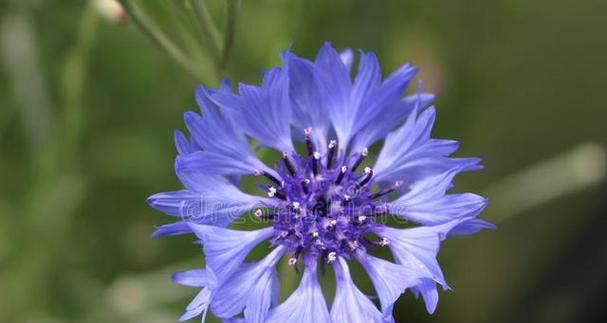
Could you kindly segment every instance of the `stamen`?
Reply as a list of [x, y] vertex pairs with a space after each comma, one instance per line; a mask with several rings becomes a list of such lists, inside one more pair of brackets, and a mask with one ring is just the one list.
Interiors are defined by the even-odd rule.
[[361, 215], [359, 217], [358, 215], [358, 220], [359, 222], [363, 222], [368, 218], [364, 215]]
[[329, 151], [327, 157], [327, 169], [331, 169], [332, 168], [332, 164], [335, 152], [336, 151], [337, 141], [333, 140], [331, 140], [328, 145]]
[[289, 153], [285, 151], [284, 153], [283, 151], [283, 161], [285, 165], [291, 176], [295, 176], [295, 168], [292, 162], [289, 158]]
[[263, 213], [261, 209], [257, 209], [254, 213], [255, 216], [259, 218], [261, 218], [263, 215]]
[[398, 181], [393, 184], [393, 185], [378, 192], [374, 193], [369, 196], [370, 199], [373, 200], [391, 193], [396, 190], [396, 189], [402, 185], [402, 181]]
[[308, 179], [303, 179], [301, 182], [302, 190], [303, 190], [305, 194], [309, 194], [309, 190], [308, 185], [310, 182], [310, 180]]
[[344, 166], [341, 167], [340, 172], [338, 176], [335, 181], [335, 184], [338, 185], [340, 184], [343, 179], [344, 176], [347, 171], [348, 167], [344, 165]]
[[370, 167], [366, 167], [364, 171], [365, 172], [365, 176], [363, 177], [361, 181], [356, 184], [356, 190], [358, 190], [365, 186], [370, 180], [372, 178], [373, 174], [373, 172], [371, 168]]
[[314, 150], [313, 144], [311, 138], [312, 128], [306, 128], [304, 129], [305, 141], [307, 149], [308, 156], [311, 156]]
[[263, 176], [265, 177], [274, 183], [279, 186], [283, 186], [284, 184], [285, 183], [279, 180], [274, 176], [268, 172], [267, 171], [263, 171], [255, 170], [253, 174], [256, 176]]
[[313, 162], [312, 164], [313, 168], [313, 172], [314, 176], [317, 176], [318, 174], [318, 161], [320, 160], [321, 156], [322, 155], [318, 152], [314, 152], [313, 157]]
[[351, 171], [353, 172], [357, 171], [356, 170], [360, 165], [364, 159], [368, 154], [368, 150], [367, 148], [363, 148], [362, 152], [359, 154], [356, 160], [352, 166]]
[[297, 258], [291, 257], [290, 259], [289, 257], [288, 264], [290, 266], [294, 266], [297, 262]]

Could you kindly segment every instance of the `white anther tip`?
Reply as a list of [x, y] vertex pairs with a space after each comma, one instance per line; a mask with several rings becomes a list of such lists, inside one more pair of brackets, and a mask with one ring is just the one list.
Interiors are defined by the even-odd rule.
[[328, 252], [327, 258], [327, 262], [330, 263], [334, 262], [336, 260], [336, 256], [337, 256], [336, 252], [330, 252], [329, 254]]
[[300, 203], [298, 202], [293, 202], [292, 205], [294, 209], [299, 209], [300, 205]]
[[330, 140], [329, 145], [328, 143], [328, 148], [332, 149], [333, 148], [337, 145], [337, 141], [335, 140]]
[[304, 134], [308, 136], [312, 133], [312, 128], [310, 127], [304, 129]]
[[362, 153], [361, 151], [362, 156], [367, 156], [369, 152], [368, 153], [368, 148], [364, 147], [366, 148], [363, 148]]
[[364, 171], [366, 174], [370, 174], [372, 171], [373, 170], [369, 167], [365, 167]]
[[365, 221], [367, 218], [365, 215], [361, 215], [359, 216], [358, 217], [358, 221], [361, 222]]
[[294, 266], [297, 262], [297, 258], [289, 258], [288, 263], [289, 266]]
[[264, 214], [263, 213], [261, 209], [257, 209], [254, 213], [254, 214], [256, 217], [260, 217]]
[[389, 245], [390, 242], [388, 238], [384, 237], [382, 237], [382, 239], [379, 244], [381, 245], [379, 246], [385, 246]]
[[320, 160], [321, 156], [320, 152], [316, 151], [318, 152], [314, 152], [313, 155], [313, 157], [318, 160], [319, 158]]
[[344, 173], [347, 171], [347, 165], [346, 167], [345, 165], [341, 167], [341, 172]]
[[274, 188], [273, 186], [269, 188], [268, 195], [270, 197], [274, 197], [277, 191], [275, 187]]

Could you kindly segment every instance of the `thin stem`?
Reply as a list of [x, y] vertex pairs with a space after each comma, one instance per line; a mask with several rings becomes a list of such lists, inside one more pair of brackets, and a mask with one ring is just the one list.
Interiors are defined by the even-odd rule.
[[165, 35], [141, 9], [127, 0], [119, 0], [119, 1], [137, 26], [158, 46], [166, 52], [180, 65], [193, 74], [198, 77], [202, 75], [197, 75], [196, 71], [192, 69], [193, 65], [189, 57]]
[[219, 66], [220, 70], [224, 70], [227, 65], [230, 56], [234, 41], [238, 15], [239, 10], [241, 1], [239, 0], [229, 0], [227, 3], [227, 22], [226, 29], [224, 37], [224, 43], [222, 55], [222, 59]]
[[212, 52], [217, 64], [219, 64], [221, 60], [220, 56], [221, 48], [221, 36], [212, 19], [204, 0], [189, 0], [193, 8], [196, 17], [199, 23], [202, 30], [210, 41], [211, 45]]

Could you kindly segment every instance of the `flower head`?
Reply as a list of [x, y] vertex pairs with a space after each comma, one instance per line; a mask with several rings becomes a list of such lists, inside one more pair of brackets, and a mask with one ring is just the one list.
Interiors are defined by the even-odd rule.
[[[436, 110], [430, 106], [433, 96], [422, 92], [402, 97], [418, 69], [406, 64], [383, 80], [375, 54], [362, 52], [356, 77], [350, 78], [353, 55], [349, 50], [339, 53], [326, 43], [313, 61], [298, 57], [289, 51], [282, 55], [283, 65], [265, 72], [261, 86], [239, 84], [235, 94], [226, 82], [214, 90], [198, 87], [196, 97], [202, 113], [187, 112], [184, 119], [191, 138], [178, 131], [174, 136], [178, 152], [174, 169], [186, 189], [153, 195], [147, 201], [152, 207], [178, 218], [177, 222], [158, 227], [155, 236], [194, 233], [202, 242], [208, 268], [177, 274], [174, 278], [177, 283], [203, 288], [195, 300], [188, 306], [184, 319], [205, 313], [210, 308], [215, 315], [225, 320], [258, 322], [391, 322], [394, 302], [407, 290], [423, 297], [430, 314], [435, 310], [438, 299], [437, 285], [449, 289], [436, 258], [440, 243], [450, 234], [470, 234], [493, 225], [476, 217], [486, 207], [487, 199], [471, 193], [448, 194], [454, 176], [463, 171], [480, 169], [479, 159], [448, 157], [459, 148], [456, 141], [430, 138]], [[304, 268], [299, 286], [283, 303], [278, 303], [279, 284], [276, 265], [282, 257], [296, 270]], [[357, 261], [366, 270], [378, 296], [377, 305], [356, 287], [350, 275], [347, 261]], [[336, 279], [336, 296], [329, 308], [320, 288], [317, 270], [319, 264], [332, 266]], [[266, 220], [267, 228], [251, 231], [238, 231], [225, 228], [235, 219], [248, 213], [255, 221]], [[249, 139], [270, 150], [278, 151], [276, 165], [270, 167], [260, 160], [249, 146]], [[237, 187], [240, 177], [254, 174], [260, 189], [257, 195], [244, 193]], [[269, 254], [257, 262], [247, 263], [245, 259], [252, 249], [266, 241]], [[372, 256], [380, 248], [388, 248], [393, 256], [393, 262]], [[409, 221], [417, 226], [402, 229], [387, 226], [389, 217], [395, 222]], [[383, 144], [376, 159], [368, 148], [382, 140]]]

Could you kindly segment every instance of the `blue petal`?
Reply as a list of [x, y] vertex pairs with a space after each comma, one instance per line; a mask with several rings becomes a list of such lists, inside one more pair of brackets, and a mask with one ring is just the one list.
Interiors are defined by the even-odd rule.
[[454, 194], [445, 195], [446, 191], [450, 188], [453, 178], [459, 171], [459, 169], [455, 169], [448, 172], [426, 178], [415, 183], [410, 187], [410, 191], [390, 204], [390, 212], [403, 218], [426, 225], [434, 225], [444, 223], [455, 219], [474, 216], [480, 213], [487, 206], [487, 199], [472, 193]]
[[212, 309], [214, 314], [219, 317], [228, 318], [238, 315], [244, 310], [244, 314], [246, 322], [263, 323], [271, 305], [277, 302], [279, 288], [275, 265], [286, 250], [282, 247], [278, 247], [262, 260], [257, 262], [240, 266], [234, 274], [218, 288], [213, 298]]
[[182, 132], [178, 130], [177, 129], [174, 133], [174, 140], [177, 151], [179, 155], [192, 153], [200, 149], [194, 142], [190, 142]]
[[297, 289], [290, 295], [286, 301], [271, 310], [266, 321], [268, 323], [302, 322], [328, 323], [332, 322], [324, 297], [317, 278], [316, 260], [311, 260], [306, 266], [300, 283]]
[[209, 286], [210, 280], [212, 280], [209, 276], [208, 271], [204, 269], [194, 269], [181, 272], [177, 272], [172, 275], [172, 280], [176, 283], [184, 286], [197, 287], [205, 287]]
[[262, 170], [272, 173], [274, 172], [255, 157], [251, 157], [244, 154], [238, 158], [210, 151], [198, 151], [193, 153], [181, 155], [176, 158], [175, 166], [176, 170], [181, 172], [196, 171], [204, 172], [209, 175], [249, 175]]
[[375, 54], [362, 52], [357, 75], [354, 81], [350, 99], [350, 107], [347, 112], [352, 114], [351, 119], [350, 131], [354, 133], [371, 118], [379, 112], [375, 109], [373, 100], [375, 99], [374, 94], [379, 89], [381, 82], [381, 71], [379, 63]]
[[294, 151], [290, 135], [291, 109], [289, 103], [289, 86], [288, 75], [279, 68], [274, 68], [265, 73], [261, 87], [243, 84], [239, 84], [239, 96], [219, 91], [211, 91], [210, 96], [234, 121], [240, 127], [247, 133], [264, 145], [274, 148], [280, 151]]
[[398, 298], [406, 289], [419, 284], [420, 280], [420, 275], [415, 271], [407, 267], [365, 254], [359, 253], [357, 259], [367, 272], [374, 286], [380, 300], [381, 308], [385, 316], [387, 312]]
[[419, 276], [422, 277], [419, 284], [411, 288], [412, 292], [415, 294], [421, 293], [424, 298], [428, 312], [431, 313], [435, 310], [438, 299], [438, 293], [436, 287], [436, 283], [441, 284], [444, 289], [449, 289], [436, 258], [441, 242], [453, 228], [468, 219], [458, 219], [441, 225], [433, 226], [426, 226], [409, 229], [398, 229], [386, 227], [378, 227], [374, 232], [379, 235], [388, 239], [389, 243], [389, 247], [397, 263], [402, 264], [418, 272]]
[[192, 301], [188, 305], [186, 308], [186, 312], [179, 318], [179, 321], [185, 321], [202, 314], [203, 316], [202, 320], [204, 323], [205, 316], [212, 297], [211, 287], [214, 283], [214, 278], [212, 274], [206, 270], [202, 269], [196, 269], [175, 273], [172, 277], [173, 281], [180, 285], [196, 287], [202, 287], [202, 289]]
[[388, 238], [389, 242], [389, 247], [397, 263], [406, 265], [419, 273], [420, 277], [429, 278], [441, 284], [446, 285], [442, 271], [436, 259], [436, 256], [439, 250], [441, 238], [439, 234], [446, 234], [441, 227], [427, 227], [426, 226], [409, 229], [398, 229], [387, 227], [380, 227], [375, 232], [383, 237]]
[[191, 224], [191, 229], [203, 243], [207, 266], [212, 269], [219, 282], [225, 281], [242, 263], [253, 248], [264, 240], [270, 238], [274, 232], [274, 227], [269, 227], [264, 229], [253, 231], [242, 231], [226, 229], [219, 227], [195, 224]]
[[158, 193], [149, 197], [146, 201], [151, 207], [168, 215], [182, 217], [186, 215], [187, 211], [200, 202], [200, 193], [188, 190], [179, 190], [177, 191], [173, 191]]
[[[207, 176], [199, 172], [178, 172], [179, 178], [188, 189], [170, 192], [158, 193], [148, 198], [147, 203], [154, 208], [167, 214], [183, 218], [190, 222], [222, 226], [226, 226], [247, 211], [257, 207], [266, 207], [276, 202], [269, 199], [246, 194], [242, 192], [225, 178], [216, 176]], [[163, 229], [176, 229], [171, 233], [178, 234], [179, 225], [175, 223], [175, 227], [167, 227]]]
[[476, 233], [484, 229], [496, 229], [496, 226], [492, 223], [479, 219], [472, 219], [461, 223], [450, 231], [448, 235], [471, 235]]
[[351, 49], [347, 48], [340, 53], [340, 58], [346, 68], [348, 72], [349, 74], [350, 72], [352, 67], [354, 56], [353, 58], [353, 53]]
[[455, 167], [460, 167], [462, 171], [478, 169], [478, 158], [450, 158], [446, 157], [457, 149], [457, 142], [448, 140], [440, 140], [430, 139], [430, 135], [435, 118], [435, 109], [430, 107], [418, 115], [415, 111], [409, 115], [404, 125], [387, 136], [383, 147], [377, 159], [374, 169], [377, 181], [404, 180], [410, 183], [424, 177], [440, 173]]
[[348, 68], [344, 64], [336, 50], [329, 44], [329, 43], [325, 43], [319, 52], [316, 58], [315, 64], [319, 72], [318, 77], [319, 88], [322, 97], [326, 105], [328, 113], [333, 125], [339, 141], [340, 149], [345, 149], [351, 133], [355, 115], [356, 115], [349, 103], [352, 86]]
[[197, 316], [202, 315], [203, 317], [202, 322], [204, 322], [211, 297], [211, 291], [207, 288], [203, 288], [197, 295], [188, 305], [186, 308], [186, 312], [179, 318], [179, 321], [186, 321]]
[[422, 282], [417, 286], [411, 289], [413, 293], [417, 295], [421, 294], [424, 300], [426, 307], [426, 309], [429, 314], [433, 314], [435, 312], [438, 302], [439, 297], [438, 295], [438, 291], [436, 287], [436, 283], [432, 280], [428, 279], [422, 279]]
[[369, 147], [378, 140], [382, 139], [398, 125], [402, 123], [412, 112], [415, 106], [419, 106], [423, 109], [429, 106], [434, 99], [434, 95], [425, 93], [419, 95], [414, 95], [406, 97], [388, 106], [380, 113], [373, 118], [362, 128], [357, 133], [354, 140], [352, 151], [360, 151], [364, 148]]
[[293, 120], [294, 125], [301, 130], [308, 128], [312, 129], [312, 137], [316, 142], [316, 149], [322, 153], [327, 144], [327, 133], [330, 128], [330, 122], [326, 116], [327, 111], [321, 96], [316, 77], [317, 72], [313, 63], [305, 59], [300, 58], [289, 52], [286, 52], [283, 57], [285, 67], [289, 76], [290, 84], [290, 99], [294, 117]]
[[[374, 84], [365, 90], [367, 92], [358, 109], [356, 124], [353, 130], [357, 133], [366, 125], [371, 122], [377, 117], [385, 115], [388, 109], [399, 101], [405, 90], [410, 80], [415, 76], [417, 69], [410, 65], [404, 65], [389, 76], [380, 86], [373, 80]], [[375, 60], [374, 65], [380, 77], [379, 65], [373, 55], [371, 60]], [[363, 66], [365, 56], [361, 62], [361, 69]], [[415, 102], [419, 105], [424, 102]], [[419, 98], [421, 101], [421, 94]]]
[[359, 290], [353, 282], [346, 262], [343, 258], [339, 257], [337, 261], [333, 264], [336, 282], [336, 291], [330, 314], [333, 322], [364, 323], [370, 322], [375, 323], [381, 323], [385, 322], [383, 315], [377, 308], [370, 299]]
[[[208, 92], [200, 86], [197, 90], [197, 101], [204, 116], [201, 116], [193, 112], [185, 112], [184, 117], [185, 124], [192, 135], [192, 140], [205, 151], [190, 152], [177, 158], [177, 164], [184, 168], [184, 163], [191, 167], [198, 167], [210, 174], [226, 175], [231, 174], [250, 174], [256, 170], [263, 170], [268, 168], [251, 152], [245, 135], [235, 125], [221, 114], [208, 98]], [[197, 162], [188, 162], [195, 157]]]
[[191, 229], [187, 221], [179, 221], [172, 223], [158, 226], [152, 235], [152, 238], [157, 238], [163, 236], [168, 236], [185, 234], [191, 232]]

